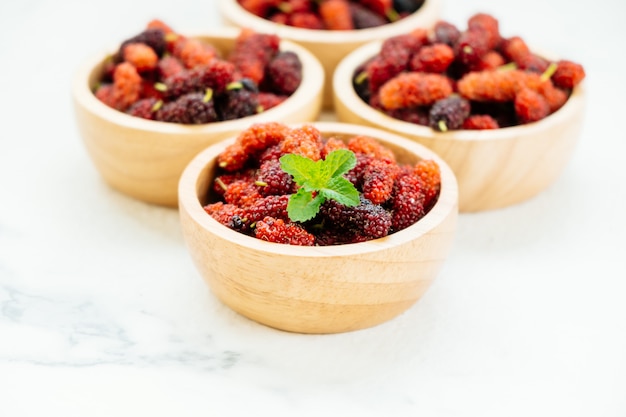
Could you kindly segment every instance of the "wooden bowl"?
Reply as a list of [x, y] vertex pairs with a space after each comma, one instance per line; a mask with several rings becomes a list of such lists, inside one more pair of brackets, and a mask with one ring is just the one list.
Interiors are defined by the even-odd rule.
[[227, 24], [239, 27], [248, 27], [261, 32], [275, 33], [283, 39], [290, 40], [308, 49], [319, 59], [323, 66], [328, 80], [324, 90], [323, 106], [330, 110], [333, 105], [333, 97], [331, 80], [334, 71], [341, 59], [356, 48], [366, 43], [376, 40], [383, 40], [392, 36], [403, 34], [420, 27], [427, 28], [431, 27], [439, 20], [442, 6], [442, 0], [426, 0], [422, 6], [413, 14], [393, 23], [375, 28], [347, 31], [310, 30], [281, 25], [259, 17], [243, 9], [236, 0], [221, 0], [218, 5], [223, 21]]
[[315, 122], [315, 126], [326, 136], [332, 134], [344, 139], [357, 135], [365, 135], [375, 138], [392, 149], [400, 162], [415, 162], [423, 158], [435, 160], [441, 167], [441, 191], [438, 201], [428, 214], [412, 226], [383, 238], [361, 243], [332, 246], [303, 247], [268, 242], [236, 232], [220, 224], [202, 209], [208, 201], [207, 193], [216, 171], [216, 158], [234, 138], [212, 145], [194, 158], [182, 174], [179, 186], [179, 210], [184, 238], [193, 260], [202, 276], [217, 297], [236, 312], [265, 325], [288, 331], [304, 333], [335, 333], [365, 328], [385, 322], [405, 311], [421, 297], [435, 278], [450, 249], [454, 237], [458, 213], [456, 180], [452, 172], [442, 159], [425, 147], [404, 138], [376, 129], [353, 125], [327, 122]]
[[354, 72], [358, 66], [378, 53], [381, 46], [381, 42], [372, 42], [357, 49], [350, 54], [338, 65], [332, 81], [334, 88], [335, 111], [339, 121], [377, 127], [412, 139], [431, 149], [445, 160], [455, 173], [459, 187], [459, 211], [464, 212], [474, 212], [501, 208], [522, 202], [538, 194], [556, 181], [570, 159], [581, 131], [586, 98], [584, 83], [576, 87], [565, 105], [553, 114], [538, 122], [493, 130], [461, 130], [438, 132], [428, 127], [402, 121], [388, 116], [376, 110], [361, 100], [351, 86]]
[[[109, 185], [127, 195], [149, 203], [173, 207], [177, 205], [177, 187], [179, 178], [184, 168], [199, 151], [220, 140], [233, 135], [252, 123], [265, 121], [304, 122], [317, 119], [321, 110], [322, 91], [325, 79], [323, 70], [318, 60], [307, 50], [291, 42], [282, 40], [280, 44], [281, 50], [288, 50], [297, 53], [303, 65], [303, 77], [300, 87], [282, 104], [259, 114], [236, 120], [197, 125], [185, 125], [148, 120], [128, 115], [110, 108], [96, 98], [92, 90], [100, 78], [105, 60], [111, 51], [103, 52], [88, 60], [79, 68], [72, 86], [74, 109], [79, 130], [89, 155], [104, 179]], [[226, 54], [231, 49], [240, 30], [234, 28], [223, 28], [218, 30], [195, 37], [210, 43]]]

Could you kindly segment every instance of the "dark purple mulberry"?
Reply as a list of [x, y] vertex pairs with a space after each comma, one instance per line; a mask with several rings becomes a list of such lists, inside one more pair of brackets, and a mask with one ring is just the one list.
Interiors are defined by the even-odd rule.
[[439, 100], [434, 103], [429, 113], [429, 124], [433, 129], [444, 132], [449, 130], [460, 129], [462, 126], [465, 119], [469, 116], [470, 110], [470, 104], [468, 100], [456, 95], [455, 95]]
[[266, 80], [269, 85], [269, 90], [275, 93], [286, 95], [290, 95], [294, 93], [299, 86], [302, 80], [302, 64], [297, 54], [291, 51], [284, 51], [277, 54], [269, 63], [266, 69]]
[[347, 207], [333, 200], [328, 200], [321, 206], [319, 215], [324, 222], [326, 226], [348, 234], [355, 234], [372, 238], [378, 238], [386, 236], [390, 231], [392, 224], [391, 214], [381, 206], [374, 204], [369, 200], [360, 195], [360, 204], [353, 207]]
[[166, 99], [171, 100], [184, 94], [192, 92], [203, 92], [209, 87], [217, 94], [221, 94], [225, 89], [234, 79], [235, 69], [231, 63], [218, 59], [213, 59], [211, 63], [205, 66], [201, 66], [187, 71], [181, 71], [165, 79], [163, 83], [158, 88], [163, 94]]
[[350, 13], [352, 18], [354, 29], [362, 29], [376, 27], [384, 25], [389, 22], [382, 16], [365, 7], [358, 3], [350, 2], [349, 5]]
[[436, 23], [430, 36], [432, 43], [442, 43], [452, 47], [456, 44], [461, 34], [461, 33], [457, 26], [449, 22], [441, 20]]
[[215, 103], [212, 97], [212, 91], [208, 90], [206, 94], [198, 93], [191, 93], [183, 95], [174, 101], [166, 104], [159, 110], [155, 113], [155, 119], [161, 121], [173, 123], [190, 124], [201, 124], [213, 122], [219, 120], [215, 108]]
[[243, 79], [232, 83], [227, 86], [225, 91], [219, 98], [218, 109], [221, 120], [233, 120], [253, 115], [258, 113], [260, 106], [257, 97], [258, 93], [258, 89], [255, 83], [248, 79]]

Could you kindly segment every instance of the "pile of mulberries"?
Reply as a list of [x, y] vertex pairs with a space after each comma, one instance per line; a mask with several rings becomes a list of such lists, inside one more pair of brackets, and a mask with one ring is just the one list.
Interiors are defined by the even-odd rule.
[[151, 20], [142, 32], [122, 42], [119, 48], [104, 64], [103, 74], [94, 91], [95, 96], [106, 105], [135, 117], [164, 122], [184, 124], [202, 124], [243, 118], [267, 110], [280, 104], [296, 91], [302, 80], [302, 65], [298, 56], [290, 51], [281, 51], [279, 47], [280, 39], [275, 35], [258, 33], [249, 29], [243, 29], [237, 38], [233, 49], [228, 56], [224, 56], [213, 46], [194, 38], [189, 38], [173, 31], [170, 27], [160, 20]]
[[[218, 222], [238, 232], [268, 241], [295, 245], [322, 246], [362, 242], [387, 236], [410, 226], [427, 214], [438, 200], [441, 183], [439, 166], [435, 161], [424, 159], [412, 164], [398, 163], [392, 151], [374, 139], [367, 136], [325, 136], [312, 125], [290, 127], [278, 122], [255, 123], [239, 134], [235, 141], [218, 156], [216, 173], [208, 191], [209, 203], [204, 206], [205, 211]], [[298, 154], [319, 161], [336, 149], [348, 149], [356, 155], [357, 163], [345, 176], [359, 192], [359, 204], [352, 207], [345, 206], [333, 200], [326, 200], [315, 217], [305, 222], [290, 221], [287, 209], [290, 195], [296, 192], [298, 187], [291, 176], [282, 170], [279, 158], [288, 153]]]
[[275, 23], [304, 29], [319, 30], [356, 30], [381, 26], [401, 19], [417, 11], [424, 4], [425, 0], [283, 0], [237, 0], [242, 8], [255, 15]]
[[447, 21], [439, 21], [429, 30], [419, 28], [407, 34], [395, 36], [384, 41], [378, 54], [359, 66], [353, 74], [352, 83], [357, 95], [372, 107], [396, 119], [431, 127], [438, 132], [461, 129], [474, 130], [496, 129], [539, 121], [553, 113], [565, 104], [574, 88], [586, 77], [583, 65], [567, 60], [550, 61], [531, 51], [520, 36], [502, 37], [498, 20], [488, 13], [477, 13], [469, 18], [464, 30]]

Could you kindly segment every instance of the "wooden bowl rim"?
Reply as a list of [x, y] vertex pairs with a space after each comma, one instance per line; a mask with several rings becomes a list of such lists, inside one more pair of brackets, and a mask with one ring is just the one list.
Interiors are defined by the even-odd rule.
[[349, 135], [366, 135], [401, 147], [423, 159], [433, 159], [439, 164], [441, 172], [441, 189], [438, 201], [422, 219], [407, 228], [383, 238], [360, 243], [328, 246], [302, 247], [268, 242], [241, 234], [222, 225], [205, 212], [198, 198], [198, 190], [201, 172], [211, 163], [224, 148], [235, 140], [236, 136], [230, 137], [208, 147], [202, 151], [187, 165], [179, 181], [179, 210], [186, 213], [198, 225], [212, 234], [231, 243], [264, 253], [306, 258], [353, 256], [393, 248], [424, 236], [447, 218], [453, 211], [458, 213], [458, 187], [456, 179], [450, 167], [434, 152], [420, 144], [395, 134], [378, 129], [354, 124], [331, 122], [312, 122], [308, 123], [287, 124], [292, 127], [308, 124], [317, 127], [323, 134], [334, 133]]
[[235, 0], [224, 0], [219, 2], [220, 12], [232, 22], [236, 22], [239, 26], [254, 28], [260, 31], [275, 33], [281, 37], [304, 43], [342, 44], [347, 43], [361, 43], [388, 37], [397, 34], [405, 33], [422, 26], [422, 17], [438, 14], [443, 0], [426, 0], [420, 9], [408, 16], [395, 22], [373, 28], [348, 31], [313, 30], [277, 24], [248, 12]]
[[[96, 98], [88, 82], [96, 68], [119, 47], [119, 44], [93, 55], [84, 61], [77, 70], [72, 85], [72, 93], [76, 102], [93, 113], [115, 125], [138, 130], [183, 136], [187, 135], [210, 134], [239, 130], [242, 123], [250, 124], [267, 120], [280, 120], [286, 117], [296, 108], [300, 108], [310, 102], [312, 98], [322, 91], [325, 81], [325, 74], [322, 66], [318, 59], [305, 48], [288, 40], [280, 39], [280, 50], [296, 52], [302, 62], [303, 76], [300, 87], [281, 104], [264, 112], [244, 118], [234, 120], [194, 125], [185, 125], [145, 119], [129, 115], [109, 107]], [[187, 36], [200, 39], [233, 40], [237, 37], [241, 30], [237, 28], [221, 28], [187, 35]]]
[[[377, 125], [391, 129], [397, 133], [414, 137], [416, 136], [427, 139], [469, 141], [488, 141], [511, 140], [521, 137], [532, 136], [539, 132], [550, 129], [554, 126], [567, 122], [586, 100], [586, 90], [584, 81], [574, 88], [566, 103], [558, 110], [544, 119], [533, 123], [489, 130], [453, 130], [446, 132], [439, 132], [425, 126], [399, 120], [386, 115], [376, 110], [361, 100], [352, 86], [352, 75], [357, 67], [370, 58], [377, 54], [381, 47], [383, 41], [372, 41], [357, 48], [343, 58], [336, 68], [332, 80], [335, 99], [344, 103], [352, 112]], [[555, 61], [555, 55], [537, 48], [531, 50]]]

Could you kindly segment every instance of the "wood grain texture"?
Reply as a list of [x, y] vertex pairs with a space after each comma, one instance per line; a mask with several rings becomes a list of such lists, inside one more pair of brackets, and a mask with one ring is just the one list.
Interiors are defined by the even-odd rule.
[[343, 122], [361, 124], [383, 129], [412, 139], [430, 148], [444, 159], [455, 173], [459, 186], [459, 208], [461, 212], [474, 212], [501, 208], [522, 202], [540, 193], [556, 181], [569, 161], [579, 138], [583, 123], [586, 98], [584, 83], [575, 88], [571, 96], [563, 107], [545, 119], [535, 123], [494, 130], [473, 131], [465, 130], [438, 132], [426, 127], [401, 121], [387, 116], [364, 103], [351, 88], [340, 88], [349, 84], [355, 68], [380, 50], [381, 42], [373, 42], [359, 48], [345, 58], [338, 66], [333, 76], [335, 111], [338, 119]]
[[401, 162], [414, 163], [421, 158], [434, 159], [441, 167], [442, 181], [441, 194], [437, 203], [427, 215], [409, 228], [381, 239], [355, 244], [321, 247], [302, 247], [271, 243], [240, 234], [218, 223], [203, 210], [210, 183], [215, 173], [217, 156], [233, 139], [209, 147], [192, 160], [183, 173], [179, 185], [179, 212], [186, 245], [197, 268], [215, 295], [234, 310], [251, 319], [269, 326], [288, 331], [306, 333], [334, 333], [366, 328], [382, 323], [402, 313], [421, 297], [437, 275], [452, 246], [458, 214], [458, 191], [454, 174], [441, 158], [421, 145], [390, 133], [361, 126], [337, 123], [315, 122], [315, 126], [326, 136], [331, 134], [343, 139], [359, 134], [374, 137], [391, 148]]
[[[110, 108], [99, 101], [92, 92], [100, 77], [105, 59], [114, 49], [98, 54], [84, 63], [76, 73], [72, 88], [72, 93], [75, 116], [79, 131], [89, 155], [100, 174], [111, 187], [129, 196], [150, 203], [173, 207], [177, 205], [177, 188], [180, 175], [187, 164], [199, 151], [216, 142], [232, 135], [253, 123], [273, 120], [292, 123], [316, 120], [321, 110], [322, 92], [325, 83], [324, 72], [318, 60], [307, 50], [289, 41], [281, 41], [281, 49], [297, 52], [303, 64], [303, 77], [301, 85], [293, 95], [282, 104], [265, 112], [244, 119], [200, 125], [184, 125], [147, 120], [127, 115]], [[215, 32], [194, 36], [212, 44], [225, 54], [231, 50], [239, 30], [235, 28], [222, 28]]]
[[[287, 39], [305, 47], [319, 59], [325, 69], [326, 77], [328, 81], [325, 86], [323, 104], [324, 108], [330, 110], [334, 106], [331, 80], [335, 69], [339, 62], [348, 54], [358, 47], [369, 42], [377, 40], [383, 40], [393, 36], [407, 33], [416, 28], [430, 28], [440, 19], [442, 4], [442, 0], [426, 0], [421, 8], [415, 13], [394, 23], [375, 28], [349, 31], [307, 30], [274, 23], [250, 13], [243, 9], [236, 0], [224, 0], [219, 2], [219, 10], [224, 24], [239, 27], [249, 27], [261, 31], [278, 34], [282, 39]], [[347, 88], [350, 84], [343, 87]]]

